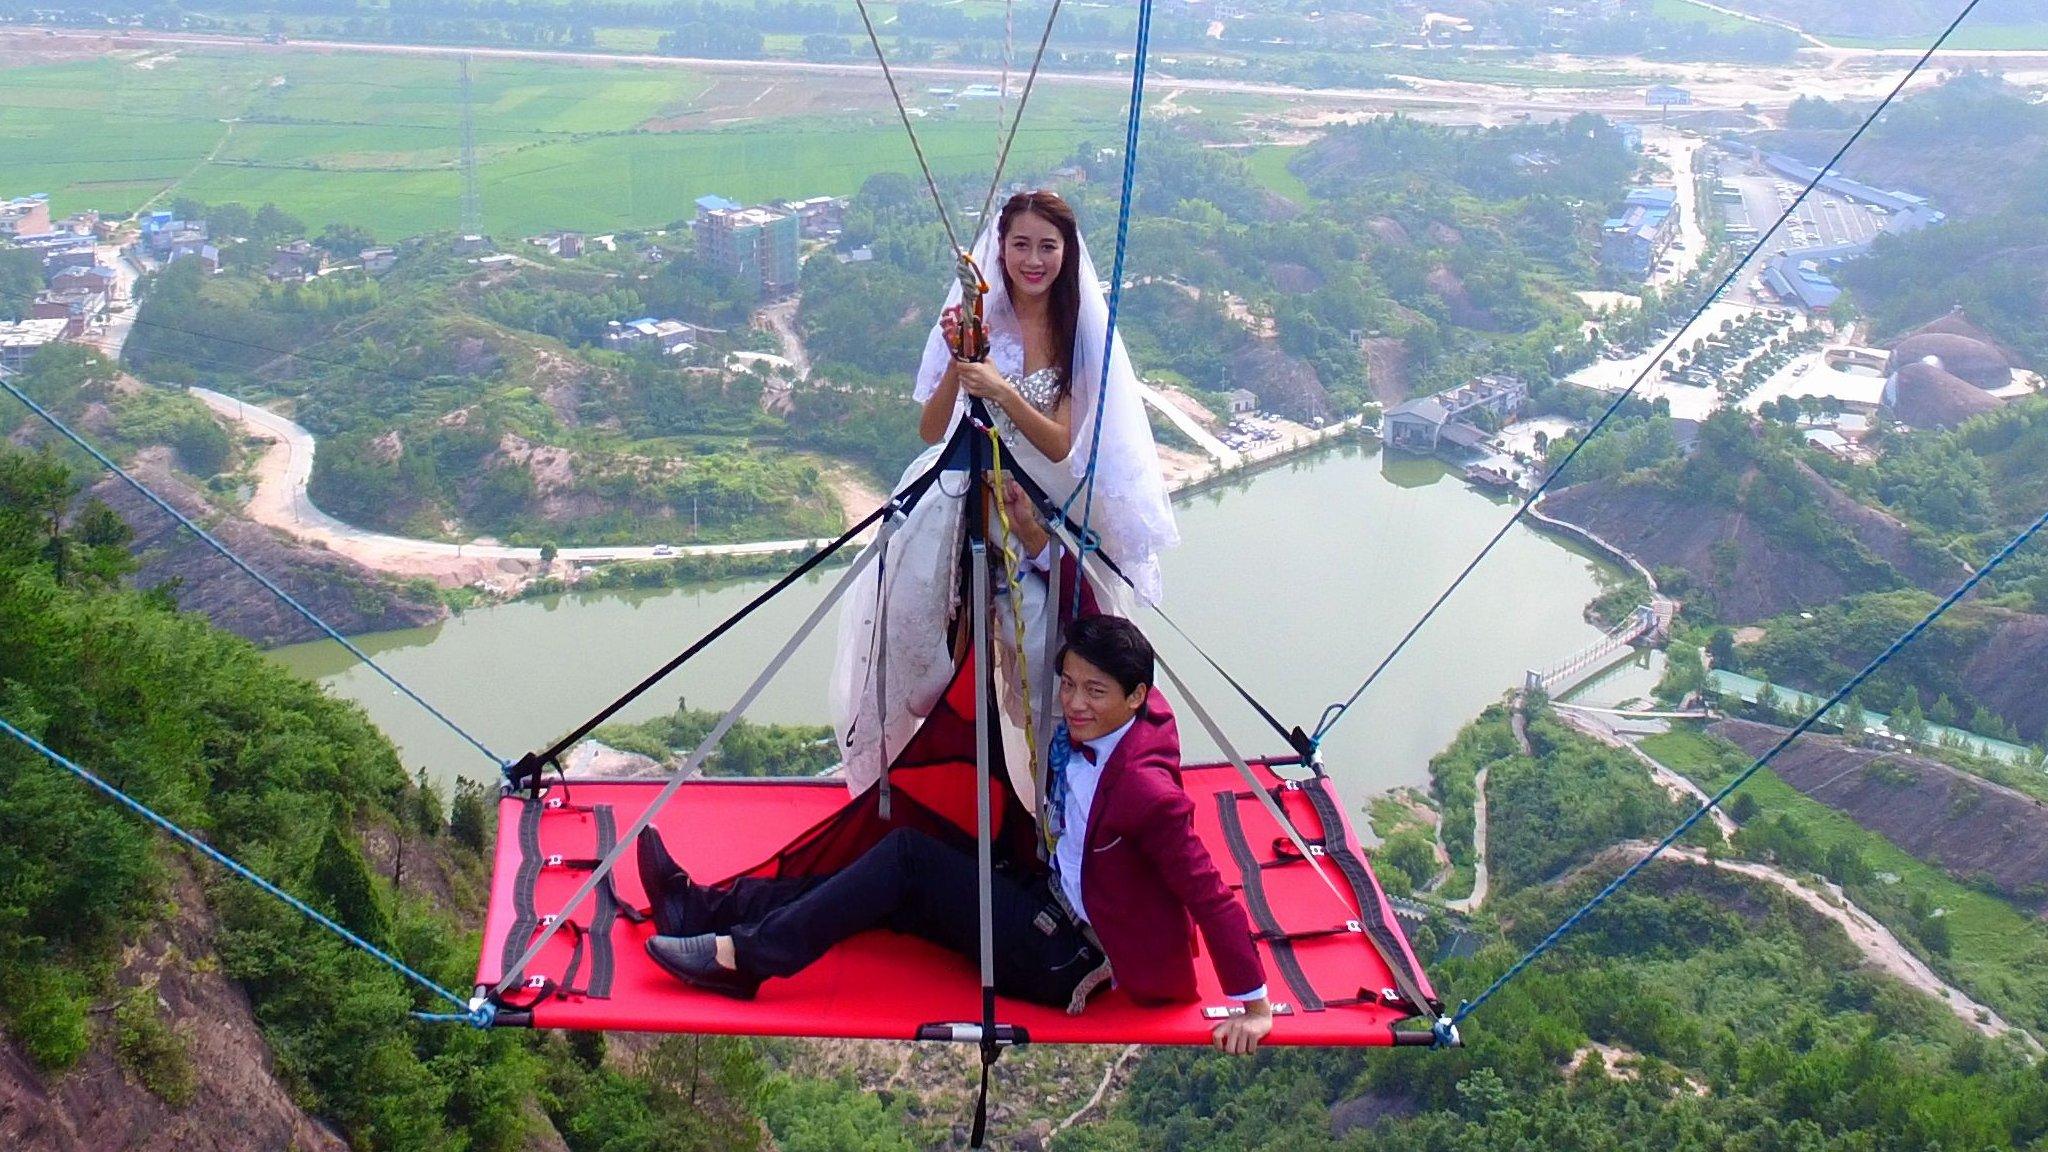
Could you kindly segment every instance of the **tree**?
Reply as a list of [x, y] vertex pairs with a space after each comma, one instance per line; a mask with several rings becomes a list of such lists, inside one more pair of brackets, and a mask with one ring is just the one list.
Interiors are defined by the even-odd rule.
[[1727, 807], [1727, 814], [1739, 824], [1747, 824], [1759, 814], [1761, 808], [1754, 796], [1749, 791], [1739, 791]]
[[338, 923], [373, 943], [381, 943], [389, 939], [390, 922], [380, 900], [366, 862], [352, 835], [344, 830], [337, 821], [328, 826], [312, 865], [310, 883], [328, 912]]
[[481, 852], [485, 849], [490, 833], [490, 808], [487, 802], [483, 784], [462, 778], [456, 781], [451, 804], [450, 833], [455, 840], [475, 852]]
[[1840, 726], [1845, 737], [1853, 740], [1862, 735], [1868, 726], [1867, 714], [1856, 696], [1852, 694], [1833, 710], [1829, 718], [1835, 720]]
[[1716, 628], [1711, 635], [1706, 650], [1714, 668], [1740, 672], [1741, 660], [1732, 630], [1724, 626]]
[[1937, 909], [1919, 922], [1915, 933], [1923, 947], [1936, 956], [1947, 956], [1951, 948], [1951, 940], [1946, 916], [1935, 914], [1942, 910]]
[[1905, 701], [1891, 712], [1887, 722], [1888, 729], [1901, 738], [1914, 743], [1925, 743], [1928, 735], [1928, 724], [1921, 710], [1916, 696], [1909, 693]]
[[334, 223], [328, 225], [313, 243], [337, 259], [354, 259], [365, 249], [375, 246], [375, 237], [365, 229], [353, 225]]
[[553, 564], [559, 553], [558, 545], [551, 540], [542, 543], [539, 550], [539, 559], [544, 571], [551, 569]]

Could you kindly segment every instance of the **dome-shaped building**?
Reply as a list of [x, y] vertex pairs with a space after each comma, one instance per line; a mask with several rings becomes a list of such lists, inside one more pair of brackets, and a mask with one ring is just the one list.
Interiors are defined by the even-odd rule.
[[2008, 387], [2014, 380], [2012, 367], [2003, 352], [1990, 343], [1962, 335], [1939, 332], [1924, 332], [1906, 337], [1893, 347], [1886, 369], [1886, 376], [1894, 376], [1904, 367], [1918, 363], [1932, 363], [1951, 375], [1985, 391], [1994, 391]]
[[1910, 426], [1923, 429], [1954, 427], [1977, 415], [1999, 408], [2004, 402], [1989, 392], [1948, 370], [1938, 357], [1930, 357], [1904, 364], [1889, 372], [1883, 395], [1883, 407], [1892, 418]]

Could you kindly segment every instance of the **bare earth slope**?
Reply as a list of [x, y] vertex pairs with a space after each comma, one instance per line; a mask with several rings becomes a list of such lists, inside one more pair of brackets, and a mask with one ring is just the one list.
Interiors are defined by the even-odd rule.
[[[1723, 619], [1750, 621], [1831, 602], [1856, 592], [1877, 590], [1877, 582], [1831, 565], [1826, 558], [1779, 537], [1740, 510], [1656, 487], [1603, 480], [1570, 486], [1547, 497], [1542, 508], [1548, 515], [1582, 526], [1628, 552], [1649, 568], [1669, 567], [1684, 570], [1711, 590]], [[1903, 524], [1850, 498], [1802, 465], [1800, 475], [1829, 518], [1845, 527], [1872, 556], [1893, 566], [1908, 582], [1932, 590], [1949, 591], [1964, 574], [1947, 563], [1920, 555]]]
[[[446, 618], [446, 609], [436, 601], [383, 579], [357, 563], [324, 550], [288, 542], [270, 530], [236, 517], [222, 518], [200, 493], [178, 480], [165, 466], [160, 450], [152, 450], [135, 463], [136, 477], [218, 538], [250, 564], [344, 634], [422, 626]], [[174, 577], [182, 581], [175, 596], [181, 608], [205, 614], [215, 625], [264, 646], [318, 639], [325, 634], [121, 481], [110, 477], [95, 487], [92, 493], [112, 506], [135, 532], [134, 550], [142, 565], [135, 577], [136, 585], [150, 588]]]
[[56, 1076], [41, 1074], [14, 1045], [0, 1039], [0, 1148], [54, 1152], [266, 1152], [288, 1148], [303, 1152], [346, 1152], [347, 1145], [327, 1127], [300, 1110], [273, 1072], [271, 1057], [243, 995], [213, 964], [195, 963], [212, 957], [214, 926], [198, 884], [187, 873], [180, 876], [173, 894], [179, 914], [148, 929], [125, 953], [116, 981], [122, 989], [152, 988], [192, 1059], [198, 1085], [190, 1106], [175, 1110], [153, 1095], [118, 1064], [111, 1013], [96, 1013], [94, 1044], [76, 1067]]
[[[1876, 752], [1853, 747], [1836, 738], [1807, 735], [1772, 762], [1775, 772], [1793, 787], [1879, 833], [1913, 855], [1943, 868], [1964, 882], [1988, 875], [2002, 894], [2038, 912], [2048, 910], [2048, 807], [2034, 798], [1924, 757]], [[1710, 732], [1734, 743], [1754, 757], [1781, 739], [1785, 729], [1748, 721], [1726, 720], [1711, 726]]]
[[2036, 741], [2048, 736], [2048, 676], [2048, 616], [2016, 613], [1997, 624], [1986, 641], [1963, 667], [1962, 678], [1971, 695], [2010, 721], [2026, 737]]

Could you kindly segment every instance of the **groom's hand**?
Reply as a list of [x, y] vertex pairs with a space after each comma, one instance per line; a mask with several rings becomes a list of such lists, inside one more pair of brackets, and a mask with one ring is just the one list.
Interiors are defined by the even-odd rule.
[[1003, 483], [1002, 500], [1011, 530], [1023, 545], [1023, 556], [1027, 559], [1038, 556], [1050, 541], [1050, 536], [1029, 496], [1015, 479], [1006, 476]]

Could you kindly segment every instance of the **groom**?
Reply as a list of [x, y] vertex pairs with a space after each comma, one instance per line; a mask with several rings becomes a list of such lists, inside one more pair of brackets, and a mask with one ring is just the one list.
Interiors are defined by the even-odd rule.
[[[1065, 722], [1051, 758], [1048, 820], [1056, 836], [1051, 872], [1043, 877], [993, 876], [993, 919], [998, 993], [1079, 1013], [1090, 993], [1111, 977], [1141, 1005], [1196, 1000], [1194, 931], [1201, 931], [1220, 984], [1245, 1009], [1214, 1028], [1214, 1044], [1233, 1054], [1250, 1054], [1273, 1027], [1264, 974], [1246, 917], [1193, 829], [1194, 805], [1179, 784], [1179, 741], [1172, 711], [1153, 688], [1154, 654], [1143, 633], [1123, 618], [1091, 614], [1073, 622], [1057, 660], [1059, 705]], [[652, 827], [640, 838], [638, 863], [660, 932], [646, 946], [655, 963], [687, 984], [737, 998], [750, 999], [765, 980], [799, 973], [838, 942], [875, 927], [913, 934], [970, 958], [979, 954], [978, 871], [971, 843], [943, 841], [919, 831], [898, 828], [844, 869], [827, 877], [798, 880], [742, 880], [727, 890], [699, 887], [671, 860]]]

